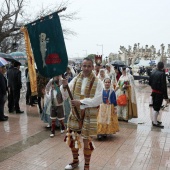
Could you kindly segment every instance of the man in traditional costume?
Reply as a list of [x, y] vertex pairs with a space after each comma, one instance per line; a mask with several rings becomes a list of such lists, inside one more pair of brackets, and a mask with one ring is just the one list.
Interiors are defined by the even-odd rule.
[[59, 85], [60, 76], [57, 76], [57, 79], [52, 81], [51, 87], [52, 86], [50, 93], [51, 93], [51, 103], [50, 116], [52, 124], [51, 127], [51, 132], [50, 137], [54, 137], [55, 135], [56, 120], [57, 118], [60, 123], [61, 127], [61, 133], [64, 133], [65, 129], [64, 120], [64, 107], [63, 103], [64, 104], [62, 95], [60, 89], [60, 83]]
[[157, 66], [157, 69], [153, 71], [149, 79], [149, 85], [151, 86], [152, 90], [152, 95], [151, 93], [153, 104], [152, 122], [152, 123], [154, 127], [164, 128], [161, 121], [158, 121], [158, 115], [160, 114], [159, 111], [160, 111], [163, 100], [164, 99], [168, 102], [167, 88], [166, 77], [164, 70], [163, 72], [164, 66], [163, 62], [159, 62]]
[[[91, 140], [91, 136], [97, 135], [97, 119], [98, 107], [102, 102], [102, 90], [103, 88], [102, 83], [95, 75], [92, 70], [93, 70], [94, 66], [93, 65], [93, 61], [89, 58], [85, 58], [82, 63], [82, 72], [79, 73], [69, 84], [70, 89], [73, 95], [74, 100], [71, 100], [72, 108], [71, 112], [69, 116], [67, 125], [68, 129], [68, 131], [65, 138], [66, 143], [68, 144], [71, 149], [73, 156], [73, 162], [69, 164], [64, 168], [68, 170], [76, 168], [79, 164], [78, 156], [79, 156], [78, 152], [81, 147], [81, 145], [79, 139], [79, 135], [81, 134], [83, 138], [84, 146], [84, 155], [85, 161], [84, 168], [85, 170], [89, 170], [89, 166], [90, 162], [91, 154], [94, 148], [93, 144]], [[67, 80], [63, 80], [63, 93], [68, 93], [65, 89], [68, 83]], [[72, 107], [76, 107], [80, 116], [80, 120], [75, 113], [75, 109]]]

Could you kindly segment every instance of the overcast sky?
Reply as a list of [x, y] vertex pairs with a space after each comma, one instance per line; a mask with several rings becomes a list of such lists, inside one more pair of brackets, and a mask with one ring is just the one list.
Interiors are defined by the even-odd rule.
[[[167, 45], [170, 44], [170, 0], [70, 0], [71, 4], [67, 10], [70, 11], [78, 10], [79, 12], [78, 17], [82, 18], [81, 19], [68, 24], [68, 26], [77, 33], [77, 36], [71, 37], [67, 40], [65, 40], [67, 51], [69, 57], [85, 57], [86, 53], [89, 54], [93, 53], [97, 54], [102, 54], [102, 45], [104, 57], [109, 55], [110, 52], [117, 53], [121, 44], [127, 48], [128, 48], [128, 44], [132, 46], [136, 43], [140, 43], [140, 46], [150, 45], [154, 45], [158, 50], [163, 42], [167, 50]], [[30, 9], [34, 9], [34, 12], [41, 5], [45, 6], [50, 3], [51, 4], [55, 4], [56, 2], [60, 2], [60, 0], [39, 0], [36, 3], [35, 0], [30, 0]]]

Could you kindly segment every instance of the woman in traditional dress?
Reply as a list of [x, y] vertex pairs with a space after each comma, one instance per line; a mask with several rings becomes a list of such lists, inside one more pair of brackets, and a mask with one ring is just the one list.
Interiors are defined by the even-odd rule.
[[99, 71], [99, 75], [98, 76], [101, 81], [102, 81], [106, 78], [108, 78], [108, 75], [107, 77], [105, 69], [100, 69]]
[[[127, 104], [124, 106], [120, 106], [118, 105], [117, 107], [118, 119], [123, 121], [128, 122], [129, 119], [133, 118], [137, 118], [138, 116], [137, 111], [137, 107], [135, 91], [134, 84], [134, 79], [132, 75], [131, 76], [129, 72], [130, 70], [128, 68], [124, 67], [122, 69], [122, 74], [118, 81], [117, 86], [115, 90], [117, 95], [117, 97], [118, 99], [120, 95], [125, 94], [127, 98]], [[127, 73], [126, 71], [127, 69]]]
[[106, 64], [106, 73], [111, 80], [112, 88], [113, 86], [114, 90], [117, 84], [116, 75], [116, 73], [112, 65], [110, 64]]
[[109, 78], [105, 78], [103, 82], [104, 83], [104, 87], [102, 95], [103, 101], [103, 102], [100, 106], [99, 112], [97, 120], [97, 128], [98, 138], [100, 139], [103, 135], [106, 136], [108, 135], [106, 134], [114, 134], [119, 131], [118, 119], [117, 114], [117, 107], [116, 96], [114, 91], [111, 85], [111, 79]]

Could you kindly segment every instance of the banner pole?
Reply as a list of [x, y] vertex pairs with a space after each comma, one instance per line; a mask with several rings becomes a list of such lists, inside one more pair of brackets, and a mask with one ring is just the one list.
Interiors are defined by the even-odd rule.
[[[73, 98], [72, 94], [68, 85], [66, 85], [65, 88], [67, 89], [70, 99], [73, 100]], [[74, 108], [76, 115], [77, 118], [80, 123], [81, 121], [81, 120], [80, 116], [76, 107], [74, 107]], [[65, 75], [63, 73], [62, 75], [63, 79], [65, 79]]]
[[[66, 10], [68, 8], [65, 7], [57, 11], [45, 16], [46, 17], [53, 15], [54, 13], [58, 13], [57, 14], [62, 12]], [[25, 26], [31, 24], [35, 23], [35, 22], [43, 20], [44, 17], [42, 17], [38, 19], [25, 25]]]

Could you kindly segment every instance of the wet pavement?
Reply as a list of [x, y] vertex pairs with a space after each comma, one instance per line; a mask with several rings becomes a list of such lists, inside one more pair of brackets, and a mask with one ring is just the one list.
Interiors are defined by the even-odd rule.
[[[91, 170], [137, 170], [144, 169], [163, 170], [170, 169], [170, 105], [162, 111], [162, 121], [165, 128], [163, 129], [152, 127], [150, 117], [151, 108], [149, 108], [149, 98], [151, 91], [150, 87], [145, 84], [139, 84], [136, 81], [136, 89], [139, 119], [133, 119], [128, 123], [120, 122], [120, 131], [114, 135], [111, 135], [99, 142], [95, 137], [94, 141], [96, 148], [92, 154], [91, 165]], [[72, 158], [70, 150], [67, 145], [63, 142], [65, 134], [60, 134], [59, 130], [56, 131], [56, 135], [53, 139], [49, 137], [50, 131], [44, 127], [47, 126], [40, 119], [37, 107], [31, 107], [25, 105], [24, 95], [22, 95], [22, 99], [20, 103], [21, 109], [26, 112], [23, 114], [9, 114], [6, 106], [5, 110], [7, 116], [9, 116], [9, 121], [4, 122], [0, 122], [0, 170], [63, 170], [66, 165], [71, 162]], [[83, 166], [84, 162], [82, 148], [80, 151], [80, 166], [75, 170], [83, 170]], [[170, 88], [168, 93], [170, 97]]]

